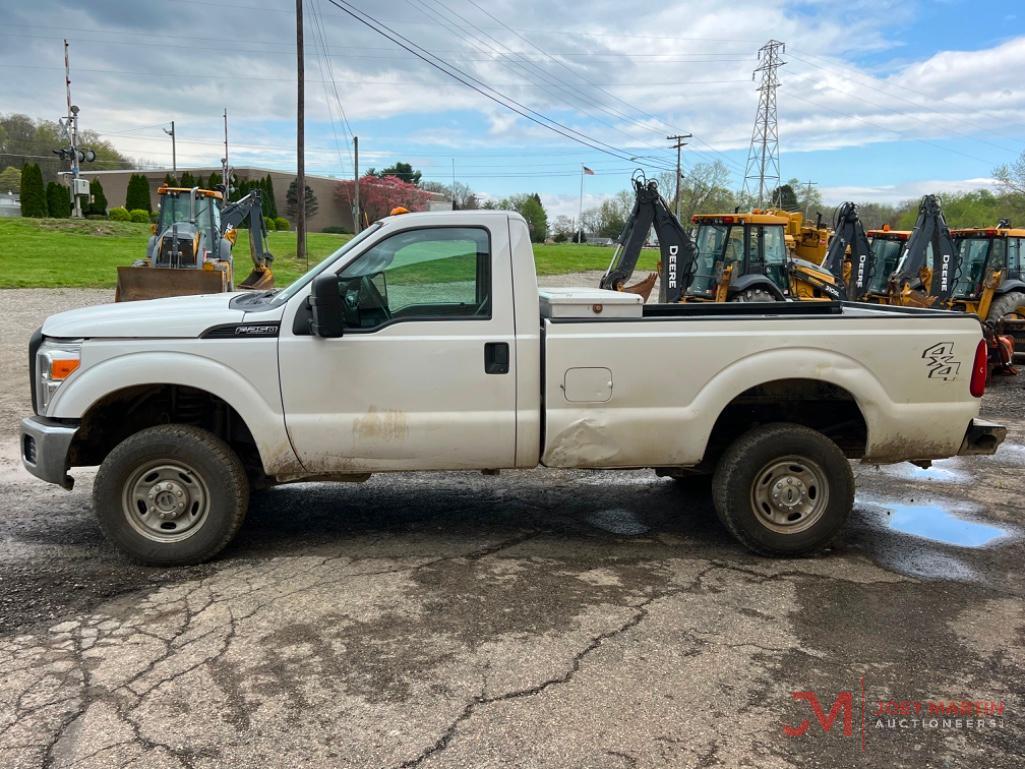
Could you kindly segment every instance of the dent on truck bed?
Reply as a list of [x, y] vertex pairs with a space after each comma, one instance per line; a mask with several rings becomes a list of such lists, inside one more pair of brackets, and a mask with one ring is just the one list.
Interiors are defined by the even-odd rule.
[[604, 421], [594, 415], [571, 421], [568, 426], [549, 438], [547, 447], [543, 458], [545, 464], [551, 467], [598, 466], [615, 464], [615, 458], [622, 453], [618, 447], [608, 442], [608, 436], [603, 433]]

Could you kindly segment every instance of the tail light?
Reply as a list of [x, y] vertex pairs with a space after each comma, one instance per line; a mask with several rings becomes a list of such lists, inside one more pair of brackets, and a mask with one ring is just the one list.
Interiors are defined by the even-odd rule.
[[980, 398], [984, 395], [986, 383], [988, 364], [988, 346], [985, 340], [981, 340], [978, 344], [975, 355], [970, 380], [970, 394], [974, 397]]

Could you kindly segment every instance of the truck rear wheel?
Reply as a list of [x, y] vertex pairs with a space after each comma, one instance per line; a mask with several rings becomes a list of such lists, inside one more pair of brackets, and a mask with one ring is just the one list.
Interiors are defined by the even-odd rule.
[[108, 540], [134, 560], [148, 565], [163, 566], [195, 564], [211, 558], [224, 548], [237, 532], [248, 508], [249, 488], [245, 469], [235, 452], [222, 440], [208, 431], [193, 426], [170, 424], [145, 429], [129, 437], [112, 450], [100, 467], [93, 488], [94, 507], [100, 526]]
[[713, 479], [713, 499], [718, 516], [729, 531], [746, 547], [759, 554], [777, 556], [795, 556], [809, 554], [827, 547], [843, 528], [853, 507], [854, 481], [849, 462], [836, 444], [817, 431], [797, 424], [777, 423], [756, 428], [738, 438], [719, 459]]

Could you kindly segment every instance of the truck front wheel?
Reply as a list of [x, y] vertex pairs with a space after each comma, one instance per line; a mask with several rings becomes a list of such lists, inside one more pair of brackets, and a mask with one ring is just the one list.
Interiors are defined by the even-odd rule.
[[775, 556], [795, 556], [809, 554], [827, 547], [843, 528], [853, 507], [854, 481], [849, 462], [836, 444], [817, 431], [797, 424], [778, 423], [757, 427], [738, 438], [719, 459], [713, 479], [713, 499], [718, 516], [729, 531], [743, 544], [756, 553]]
[[240, 527], [248, 507], [249, 489], [245, 469], [235, 452], [222, 440], [208, 431], [189, 425], [168, 424], [145, 429], [129, 437], [112, 450], [100, 467], [93, 488], [94, 507], [102, 531], [112, 543], [134, 560], [148, 565], [163, 566], [195, 564], [211, 558], [226, 546]]

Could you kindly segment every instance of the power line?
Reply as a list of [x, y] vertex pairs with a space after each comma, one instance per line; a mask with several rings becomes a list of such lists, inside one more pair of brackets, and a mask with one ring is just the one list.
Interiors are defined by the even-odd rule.
[[584, 134], [517, 102], [431, 53], [385, 25], [381, 24], [368, 14], [353, 7], [343, 0], [328, 0], [335, 6], [351, 17], [395, 43], [421, 60], [496, 103], [518, 114], [534, 123], [599, 152], [626, 160], [632, 159], [612, 146]]

